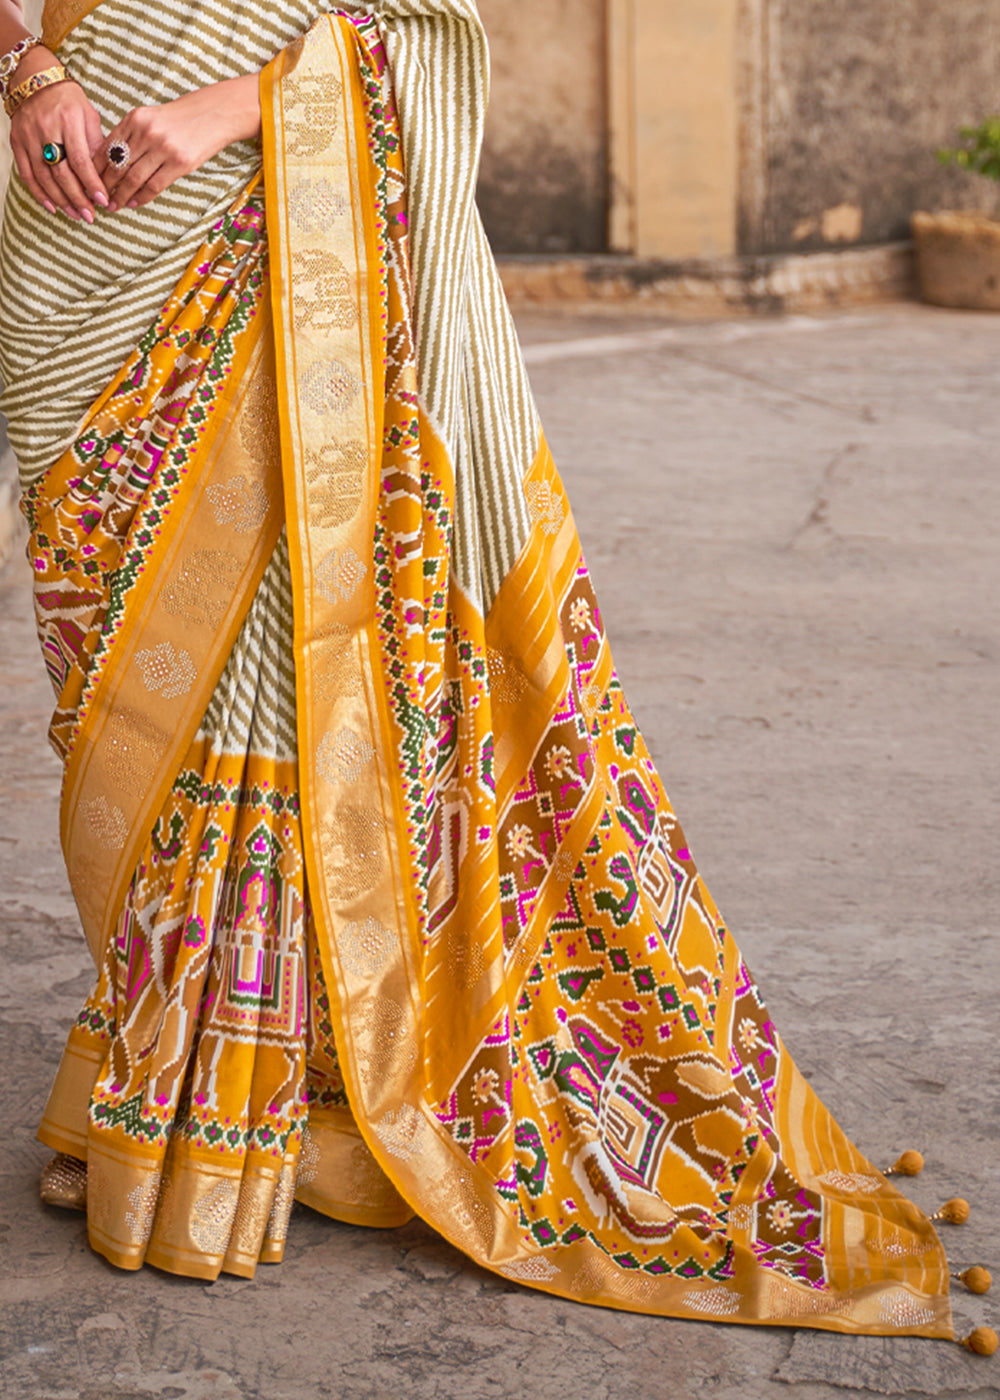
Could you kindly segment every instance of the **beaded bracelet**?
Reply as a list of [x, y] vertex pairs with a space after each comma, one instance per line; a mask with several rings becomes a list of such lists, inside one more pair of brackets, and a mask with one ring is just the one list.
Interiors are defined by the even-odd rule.
[[49, 86], [72, 80], [68, 71], [61, 63], [35, 74], [9, 92], [4, 101], [4, 109], [8, 118], [12, 117], [16, 112], [31, 96]]
[[8, 95], [10, 83], [22, 58], [33, 48], [42, 43], [41, 37], [29, 36], [17, 42], [12, 49], [0, 56], [0, 99], [5, 101]]

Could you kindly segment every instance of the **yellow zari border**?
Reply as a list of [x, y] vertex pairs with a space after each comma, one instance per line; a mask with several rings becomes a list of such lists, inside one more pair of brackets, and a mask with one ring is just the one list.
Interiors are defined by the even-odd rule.
[[[267, 305], [242, 336], [229, 383], [221, 394], [213, 424], [192, 463], [172, 512], [171, 528], [156, 540], [123, 618], [122, 627], [86, 712], [65, 770], [61, 810], [61, 837], [70, 880], [95, 963], [111, 934], [142, 849], [200, 723], [253, 596], [273, 552], [283, 523], [280, 470], [273, 458], [258, 467], [250, 463], [240, 441], [239, 422], [251, 385], [259, 379], [274, 383]], [[266, 513], [258, 531], [221, 528], [211, 504], [212, 490], [225, 489], [238, 473], [259, 483], [266, 499]], [[150, 691], [137, 659], [165, 642], [185, 649], [197, 679], [182, 700]], [[185, 597], [198, 589], [200, 622], [195, 626], [162, 605], [169, 596]], [[210, 576], [193, 562], [210, 550], [226, 565]]]

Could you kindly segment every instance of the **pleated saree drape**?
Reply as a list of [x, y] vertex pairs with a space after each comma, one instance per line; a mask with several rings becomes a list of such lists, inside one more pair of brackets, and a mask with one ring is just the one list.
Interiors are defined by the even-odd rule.
[[[202, 236], [117, 372], [70, 432], [55, 411], [44, 420], [55, 463], [25, 477], [40, 634], [58, 697], [51, 738], [67, 764], [62, 816], [66, 861], [100, 978], [72, 1033], [40, 1134], [52, 1147], [87, 1159], [90, 1240], [113, 1262], [211, 1278], [281, 1257], [293, 1198], [346, 1221], [393, 1226], [417, 1212], [477, 1262], [523, 1283], [581, 1301], [673, 1316], [951, 1337], [947, 1265], [932, 1225], [851, 1144], [796, 1069], [697, 870], [617, 678], [565, 492], [541, 433], [472, 198], [486, 92], [486, 46], [470, 0], [396, 0], [311, 14], [263, 2], [238, 6], [241, 22], [301, 22], [262, 75], [263, 175], [247, 171], [225, 207], [179, 213]], [[46, 452], [29, 407], [60, 355], [68, 366], [88, 322], [67, 312], [60, 345], [18, 322], [4, 372], [27, 459]], [[128, 0], [104, 0], [62, 36], [83, 64]], [[213, 33], [215, 0], [170, 6]], [[153, 286], [170, 249], [132, 270], [137, 285]], [[201, 50], [178, 34], [175, 69]]]

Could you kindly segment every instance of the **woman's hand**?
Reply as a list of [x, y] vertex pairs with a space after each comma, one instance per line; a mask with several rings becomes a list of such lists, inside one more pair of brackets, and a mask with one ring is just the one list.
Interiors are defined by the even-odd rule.
[[[35, 199], [53, 214], [58, 209], [72, 219], [94, 222], [94, 205], [109, 206], [108, 192], [95, 166], [93, 154], [102, 144], [101, 118], [80, 86], [72, 81], [65, 81], [43, 89], [29, 98], [15, 113], [11, 122], [10, 144], [19, 175]], [[14, 86], [58, 61], [50, 51], [39, 46], [29, 52], [18, 67], [13, 81]], [[54, 166], [45, 163], [42, 152], [48, 142], [65, 146], [66, 159]]]
[[[109, 194], [111, 209], [136, 208], [149, 203], [176, 181], [195, 170], [236, 140], [257, 137], [261, 128], [258, 76], [254, 74], [208, 86], [163, 105], [135, 108], [110, 132], [97, 159], [98, 171]], [[125, 166], [115, 166], [107, 155], [118, 144], [129, 152]]]

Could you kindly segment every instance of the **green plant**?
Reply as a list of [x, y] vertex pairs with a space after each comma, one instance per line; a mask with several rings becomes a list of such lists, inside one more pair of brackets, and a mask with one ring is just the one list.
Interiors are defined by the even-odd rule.
[[937, 151], [937, 159], [944, 165], [956, 165], [965, 170], [983, 175], [1000, 183], [1000, 115], [987, 118], [980, 126], [963, 126], [958, 135], [964, 144], [956, 149], [944, 148]]

